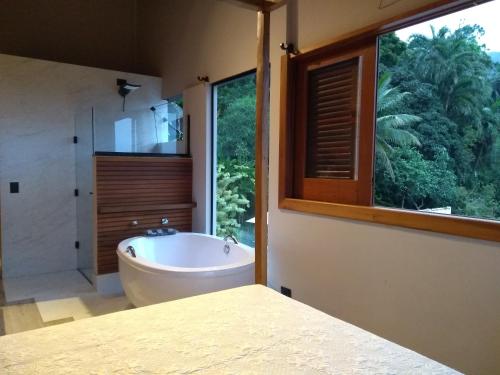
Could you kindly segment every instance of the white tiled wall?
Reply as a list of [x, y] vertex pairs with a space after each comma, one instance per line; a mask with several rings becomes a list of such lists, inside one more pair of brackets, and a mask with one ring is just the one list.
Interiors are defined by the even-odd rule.
[[[146, 107], [159, 103], [161, 96], [161, 79], [159, 78], [0, 54], [0, 196], [2, 235], [2, 257], [4, 278], [51, 272], [76, 268], [77, 260], [74, 243], [77, 238], [76, 209], [76, 198], [72, 195], [76, 186], [75, 167], [75, 146], [73, 142], [75, 113], [88, 110], [95, 104], [113, 111], [122, 106], [121, 97], [117, 94], [116, 79], [123, 78], [143, 86], [127, 98], [127, 109], [132, 110]], [[9, 184], [12, 180], [20, 183], [20, 194], [9, 194]], [[81, 241], [89, 246], [91, 241]]]

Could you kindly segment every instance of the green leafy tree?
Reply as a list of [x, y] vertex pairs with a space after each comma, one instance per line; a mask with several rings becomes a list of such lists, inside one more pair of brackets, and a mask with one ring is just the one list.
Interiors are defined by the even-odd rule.
[[249, 201], [241, 194], [240, 187], [240, 181], [248, 177], [245, 173], [230, 173], [226, 168], [225, 163], [219, 163], [217, 167], [217, 185], [216, 202], [217, 208], [216, 219], [216, 235], [223, 236], [230, 234], [235, 235], [240, 226], [238, 217], [244, 213], [249, 205]]
[[462, 187], [458, 189], [459, 199], [463, 204], [462, 213], [467, 216], [494, 219], [500, 217], [500, 203], [496, 198], [496, 188], [492, 183], [487, 185], [479, 186], [473, 191], [469, 191]]
[[217, 90], [217, 156], [218, 160], [225, 160], [236, 159], [242, 163], [253, 163], [255, 159], [254, 151], [255, 149], [255, 123], [256, 119], [255, 110], [256, 97], [255, 84], [255, 75], [249, 75], [227, 83], [220, 86]]
[[253, 243], [253, 226], [244, 222], [254, 216], [255, 188], [255, 104], [256, 97], [255, 88], [255, 75], [248, 75], [221, 85], [217, 87], [217, 163], [218, 167], [217, 184], [217, 226], [216, 231], [218, 235], [232, 234], [237, 235], [239, 239], [250, 245]]
[[407, 130], [411, 124], [418, 122], [422, 119], [417, 116], [409, 114], [399, 113], [398, 109], [403, 101], [410, 93], [401, 93], [395, 88], [390, 87], [390, 75], [386, 73], [380, 77], [378, 84], [377, 111], [376, 150], [377, 163], [380, 163], [388, 173], [392, 180], [395, 178], [393, 169], [391, 164], [390, 155], [393, 150], [393, 146], [420, 146], [420, 142], [416, 136]]
[[242, 163], [252, 163], [255, 158], [254, 152], [255, 148], [255, 96], [246, 95], [238, 98], [234, 98], [231, 102], [227, 104], [226, 110], [220, 114], [217, 122], [218, 144], [217, 152], [219, 159], [236, 159]]
[[421, 35], [414, 35], [408, 46], [409, 67], [413, 70], [420, 81], [432, 85], [442, 115], [455, 124], [457, 133], [450, 153], [457, 162], [455, 166], [455, 171], [462, 184], [472, 188], [477, 178], [469, 173], [471, 167], [480, 162], [475, 159], [482, 156], [477, 154], [475, 149], [487, 141], [483, 136], [484, 107], [492, 100], [492, 83], [487, 78], [493, 67], [491, 59], [477, 41], [477, 37], [482, 35], [484, 31], [479, 25], [461, 27], [452, 33], [448, 28], [444, 27], [436, 32], [433, 28], [431, 39]]
[[380, 39], [379, 52], [379, 63], [381, 67], [380, 71], [386, 71], [386, 69], [391, 68], [397, 66], [400, 62], [401, 57], [406, 50], [406, 44], [398, 38], [394, 32], [385, 35]]
[[[382, 196], [378, 195], [375, 200], [382, 204], [395, 207], [415, 209], [420, 209], [432, 207], [440, 207], [452, 205], [455, 201], [456, 195], [456, 176], [449, 170], [448, 165], [449, 157], [444, 149], [436, 161], [425, 160], [419, 151], [414, 148], [408, 147], [395, 149], [392, 155], [395, 178], [394, 180], [387, 178], [380, 182], [378, 194], [382, 193]], [[387, 174], [387, 170], [383, 172]]]
[[[478, 39], [484, 32], [479, 25], [465, 25], [452, 32], [448, 28], [432, 29], [432, 36], [413, 35], [408, 43], [399, 40], [395, 34], [389, 34], [381, 38], [379, 82], [379, 102], [377, 128], [377, 155], [375, 189], [376, 203], [388, 206], [419, 209], [441, 207], [451, 205], [453, 214], [459, 214], [500, 219], [500, 144], [499, 137], [500, 123], [499, 78], [500, 66], [492, 62], [484, 47], [478, 43]], [[382, 136], [383, 127], [379, 119], [383, 116], [397, 116], [401, 114], [419, 117], [421, 121], [410, 121], [401, 128], [417, 138], [421, 146], [411, 142], [381, 142], [393, 136]], [[389, 73], [391, 78], [389, 87], [399, 94], [400, 101], [395, 94], [397, 105], [387, 106], [380, 100], [383, 81]], [[392, 175], [387, 165], [392, 165]]]

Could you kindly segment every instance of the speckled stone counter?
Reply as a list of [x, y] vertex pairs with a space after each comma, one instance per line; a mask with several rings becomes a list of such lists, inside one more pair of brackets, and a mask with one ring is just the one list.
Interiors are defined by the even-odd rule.
[[194, 373], [216, 374], [458, 374], [456, 371], [416, 353], [277, 293], [269, 288], [254, 285], [116, 313], [3, 337], [0, 338], [0, 374], [188, 374]]

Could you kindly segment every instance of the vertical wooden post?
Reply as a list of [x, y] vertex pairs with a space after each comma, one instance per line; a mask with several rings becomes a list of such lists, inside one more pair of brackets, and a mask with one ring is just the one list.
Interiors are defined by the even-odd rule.
[[258, 38], [257, 59], [256, 88], [256, 159], [255, 171], [256, 205], [255, 209], [256, 213], [255, 218], [255, 283], [267, 285], [267, 224], [268, 200], [268, 171], [269, 149], [269, 116], [270, 82], [269, 47], [270, 21], [270, 14], [268, 10], [260, 10], [257, 14], [257, 34]]

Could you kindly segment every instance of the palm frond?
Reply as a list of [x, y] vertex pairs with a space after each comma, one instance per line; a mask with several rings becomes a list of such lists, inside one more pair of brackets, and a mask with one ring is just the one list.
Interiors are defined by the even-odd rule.
[[376, 155], [377, 159], [381, 162], [383, 167], [387, 172], [391, 178], [392, 181], [396, 180], [395, 179], [395, 174], [390, 160], [388, 154], [388, 150], [386, 146], [382, 143], [377, 143], [376, 151]]
[[422, 120], [419, 116], [407, 114], [396, 114], [383, 116], [377, 118], [377, 126], [385, 126], [395, 128], [401, 128], [409, 126]]

